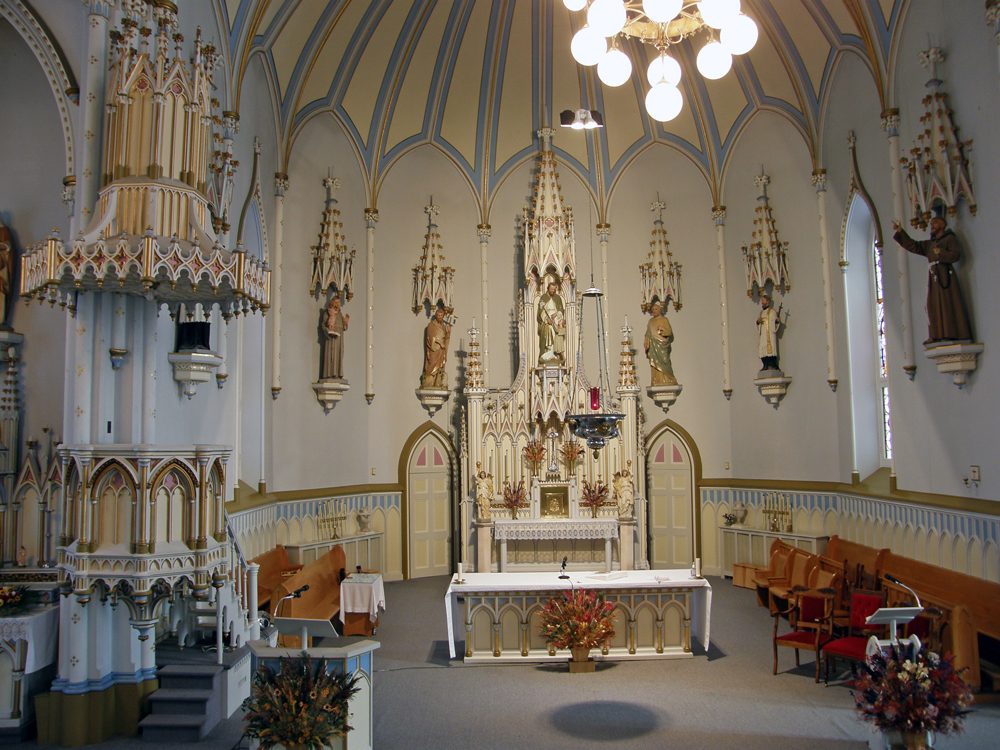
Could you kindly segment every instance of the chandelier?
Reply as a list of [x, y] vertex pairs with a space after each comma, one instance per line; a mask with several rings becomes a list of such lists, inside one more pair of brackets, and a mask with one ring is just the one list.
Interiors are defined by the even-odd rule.
[[723, 77], [731, 69], [733, 56], [748, 53], [758, 40], [758, 29], [755, 21], [740, 12], [740, 0], [566, 0], [562, 1], [571, 12], [586, 9], [586, 25], [575, 34], [571, 43], [571, 54], [580, 65], [597, 67], [598, 76], [604, 84], [613, 87], [620, 86], [631, 78], [633, 62], [619, 46], [625, 39], [632, 38], [656, 48], [659, 53], [646, 69], [650, 88], [645, 98], [645, 109], [654, 120], [665, 122], [675, 119], [684, 105], [680, 89], [681, 67], [675, 56], [670, 54], [670, 48], [695, 34], [704, 33], [708, 39], [697, 54], [697, 67], [703, 77], [714, 80]]

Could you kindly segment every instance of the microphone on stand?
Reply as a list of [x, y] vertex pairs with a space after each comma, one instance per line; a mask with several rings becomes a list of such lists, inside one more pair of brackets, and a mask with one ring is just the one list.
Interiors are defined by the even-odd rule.
[[916, 592], [911, 588], [897, 579], [896, 577], [890, 574], [885, 574], [884, 578], [890, 582], [905, 589], [914, 595], [916, 602], [916, 606], [922, 608], [922, 605]]
[[566, 566], [569, 558], [565, 555], [562, 561], [559, 578], [562, 579], [568, 579], [569, 577], [565, 572]]

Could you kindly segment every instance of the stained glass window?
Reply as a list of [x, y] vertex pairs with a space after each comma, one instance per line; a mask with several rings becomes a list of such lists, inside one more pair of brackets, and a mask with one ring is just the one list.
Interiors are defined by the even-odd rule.
[[892, 460], [892, 450], [889, 383], [888, 378], [886, 329], [882, 267], [880, 250], [873, 242], [872, 253], [875, 305], [876, 343], [878, 354], [878, 368], [877, 379], [881, 392], [883, 452], [883, 459]]

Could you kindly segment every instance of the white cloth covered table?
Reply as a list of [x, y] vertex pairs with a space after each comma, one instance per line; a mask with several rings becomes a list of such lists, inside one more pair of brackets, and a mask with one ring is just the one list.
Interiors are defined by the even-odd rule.
[[58, 644], [59, 605], [44, 605], [30, 610], [20, 615], [0, 618], [0, 639], [7, 641], [26, 641], [27, 649], [24, 670], [25, 674], [30, 674], [56, 661]]
[[607, 571], [611, 571], [612, 541], [619, 538], [619, 523], [617, 519], [601, 518], [574, 518], [572, 519], [518, 520], [498, 520], [494, 522], [494, 537], [500, 543], [499, 566], [501, 572], [506, 572], [508, 541], [569, 540], [602, 539], [605, 543], [605, 565]]
[[456, 658], [453, 613], [460, 595], [467, 597], [490, 592], [542, 592], [554, 594], [571, 589], [595, 589], [608, 596], [622, 592], [668, 592], [672, 589], [691, 592], [691, 628], [707, 651], [710, 643], [710, 624], [712, 588], [707, 579], [692, 578], [689, 570], [633, 570], [609, 572], [572, 572], [567, 579], [560, 579], [557, 572], [467, 573], [462, 584], [457, 584], [454, 576], [445, 595], [449, 650], [451, 658]]
[[344, 621], [343, 613], [368, 613], [371, 622], [376, 622], [379, 608], [385, 611], [385, 599], [382, 575], [378, 574], [354, 573], [341, 582], [340, 600], [341, 604], [340, 620]]

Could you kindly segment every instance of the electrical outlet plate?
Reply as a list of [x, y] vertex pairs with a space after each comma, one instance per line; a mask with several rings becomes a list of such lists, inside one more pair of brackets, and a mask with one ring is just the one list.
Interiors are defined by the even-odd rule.
[[980, 481], [980, 467], [974, 465], [970, 467], [971, 469], [971, 477], [972, 481]]

